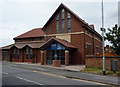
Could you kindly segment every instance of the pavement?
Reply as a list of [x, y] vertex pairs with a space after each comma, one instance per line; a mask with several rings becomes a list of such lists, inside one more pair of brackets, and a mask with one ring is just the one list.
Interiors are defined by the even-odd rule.
[[44, 67], [46, 67], [58, 69], [72, 71], [79, 71], [84, 70], [85, 66], [86, 65], [70, 65], [68, 66], [62, 65], [59, 67], [54, 67], [51, 65], [42, 65], [39, 63], [34, 64], [36, 63], [22, 63], [18, 62], [16, 63], [15, 61], [15, 64], [27, 65], [39, 67], [39, 66]]
[[[41, 72], [48, 73], [52, 75], [62, 76], [68, 78], [82, 80], [90, 81], [94, 82], [98, 82], [100, 83], [112, 85], [116, 86], [120, 86], [120, 77], [112, 76], [106, 76], [93, 74], [80, 72], [80, 70], [84, 68], [85, 66], [80, 65], [70, 66], [65, 67], [65, 66], [58, 67], [54, 67], [49, 65], [42, 65], [38, 64], [26, 63], [14, 63], [13, 67], [22, 68], [32, 70], [36, 72]], [[78, 67], [81, 66], [81, 68]]]

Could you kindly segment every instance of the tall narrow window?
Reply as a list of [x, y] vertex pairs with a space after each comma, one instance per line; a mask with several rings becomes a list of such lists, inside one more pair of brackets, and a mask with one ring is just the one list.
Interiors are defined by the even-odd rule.
[[91, 55], [92, 53], [92, 47], [90, 43], [87, 43], [86, 46], [86, 55]]
[[30, 50], [30, 59], [32, 59], [33, 55], [32, 48]]
[[13, 57], [16, 59], [20, 58], [19, 57], [19, 50], [16, 48], [14, 48], [14, 53]]
[[68, 33], [72, 32], [71, 31], [71, 27], [70, 20], [71, 22], [71, 17], [70, 13], [68, 13], [67, 17], [68, 15], [67, 20], [68, 26], [67, 24], [68, 28]]
[[14, 56], [16, 53], [16, 48], [14, 48]]
[[64, 20], [62, 20], [62, 33], [64, 33]]
[[17, 58], [19, 58], [19, 50], [17, 50]]
[[59, 31], [59, 15], [57, 15], [56, 18], [56, 32], [58, 35]]
[[13, 56], [15, 60], [16, 57], [16, 48], [14, 48], [14, 53]]
[[64, 16], [65, 18], [64, 11], [66, 10], [62, 9], [62, 33], [64, 33]]
[[26, 47], [26, 59], [28, 59], [28, 47]]
[[63, 8], [62, 10], [62, 19], [64, 19], [64, 14], [65, 10]]

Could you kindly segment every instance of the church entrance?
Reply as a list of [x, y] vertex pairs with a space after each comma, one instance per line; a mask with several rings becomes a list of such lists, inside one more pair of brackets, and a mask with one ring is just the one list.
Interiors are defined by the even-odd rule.
[[46, 55], [46, 64], [52, 64], [52, 60], [61, 60], [61, 64], [64, 65], [65, 63], [65, 50], [47, 50]]

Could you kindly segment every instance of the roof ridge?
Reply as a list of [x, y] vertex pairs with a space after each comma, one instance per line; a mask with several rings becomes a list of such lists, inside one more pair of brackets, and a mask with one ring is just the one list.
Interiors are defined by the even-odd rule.
[[51, 19], [55, 16], [53, 15], [57, 15], [56, 14], [60, 8], [64, 7], [66, 9], [72, 14], [80, 21], [85, 25], [82, 25], [88, 27], [89, 30], [93, 32], [100, 37], [102, 36], [96, 31], [96, 30], [91, 28], [87, 22], [80, 17], [70, 9], [65, 5], [64, 5], [62, 2], [59, 6], [48, 20], [45, 24], [42, 29], [44, 29], [45, 26], [49, 24], [50, 20], [53, 20]]

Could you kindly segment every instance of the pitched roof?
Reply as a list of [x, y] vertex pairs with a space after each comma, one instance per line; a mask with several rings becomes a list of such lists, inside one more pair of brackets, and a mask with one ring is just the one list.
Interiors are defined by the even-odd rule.
[[6, 50], [9, 49], [14, 46], [14, 44], [10, 44], [12, 45], [9, 45], [2, 47], [2, 50]]
[[[106, 51], [105, 50], [105, 54], [104, 52], [105, 56], [110, 56], [110, 57], [114, 56], [118, 56], [119, 55]], [[98, 56], [103, 56], [102, 52], [101, 54], [96, 55]]]
[[44, 33], [42, 29], [40, 28], [37, 28], [33, 29], [29, 31], [18, 36], [13, 39], [27, 38], [36, 37], [40, 37], [44, 35]]
[[54, 41], [57, 42], [63, 46], [68, 49], [78, 49], [70, 43], [65, 40], [60, 39], [52, 37], [51, 39], [41, 45], [40, 49], [44, 50], [44, 49], [50, 45], [52, 45], [50, 44]]
[[73, 48], [77, 48], [74, 46], [70, 43], [68, 41], [56, 38], [54, 38], [55, 40], [64, 45], [67, 47]]
[[72, 14], [76, 17], [81, 21], [84, 23], [87, 23], [83, 20], [71, 10], [66, 6], [62, 3], [60, 5], [53, 14], [46, 23], [43, 27], [43, 30], [45, 26], [48, 25], [53, 18], [57, 13], [59, 10], [59, 9], [63, 8], [66, 9]]
[[43, 43], [44, 42], [41, 42], [37, 43], [31, 43], [27, 44], [29, 47], [34, 48], [40, 48]]
[[25, 44], [15, 44], [13, 45], [19, 49], [21, 49], [25, 46], [27, 45]]
[[30, 43], [17, 43], [13, 44], [3, 47], [2, 46], [2, 50], [10, 49], [15, 46], [16, 47], [19, 49], [21, 49], [25, 47], [26, 46], [28, 46], [32, 48], [40, 48], [43, 43], [44, 42], [34, 42]]
[[63, 8], [66, 9], [72, 14], [80, 21], [85, 25], [82, 27], [85, 27], [96, 34], [98, 37], [102, 38], [100, 34], [94, 30], [91, 26], [88, 26], [90, 25], [83, 20], [71, 10], [66, 6], [62, 3], [61, 4], [56, 10], [46, 23], [43, 27], [42, 29], [44, 29], [44, 27], [48, 25], [53, 18], [57, 13], [59, 10], [59, 9]]

